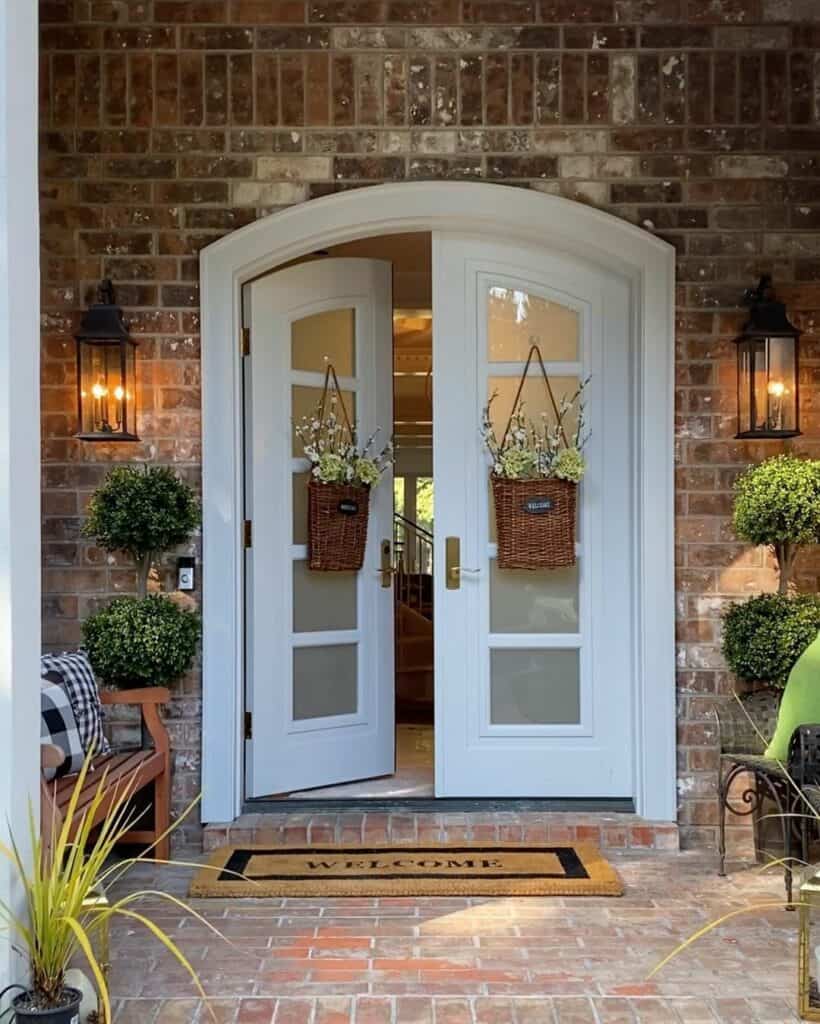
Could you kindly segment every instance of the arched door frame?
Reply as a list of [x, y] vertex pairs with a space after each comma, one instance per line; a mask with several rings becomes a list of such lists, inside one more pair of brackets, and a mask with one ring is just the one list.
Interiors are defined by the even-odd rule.
[[300, 256], [354, 239], [407, 232], [447, 230], [539, 246], [602, 266], [627, 278], [632, 289], [635, 417], [634, 539], [636, 612], [634, 703], [635, 713], [634, 792], [637, 812], [650, 819], [672, 821], [676, 815], [673, 454], [674, 450], [674, 250], [669, 244], [613, 216], [575, 202], [529, 190], [482, 183], [426, 182], [389, 184], [343, 192], [271, 214], [213, 243], [201, 251], [203, 446], [203, 658], [202, 821], [229, 821], [240, 813], [243, 795], [243, 665], [244, 631], [242, 425], [241, 288], [246, 282]]

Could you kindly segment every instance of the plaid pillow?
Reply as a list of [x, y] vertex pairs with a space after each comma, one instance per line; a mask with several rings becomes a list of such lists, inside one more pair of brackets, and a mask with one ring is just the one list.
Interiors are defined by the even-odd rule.
[[93, 747], [94, 755], [110, 752], [110, 747], [103, 733], [103, 714], [95, 678], [86, 651], [75, 651], [58, 654], [46, 654], [41, 657], [41, 676], [45, 676], [50, 672], [57, 672], [61, 677], [61, 684], [69, 699], [76, 721], [83, 749], [87, 754]]
[[50, 743], [60, 748], [65, 756], [61, 765], [55, 770], [48, 771], [46, 777], [49, 779], [80, 771], [84, 758], [84, 752], [72, 707], [67, 694], [57, 682], [42, 682], [41, 687], [41, 744]]

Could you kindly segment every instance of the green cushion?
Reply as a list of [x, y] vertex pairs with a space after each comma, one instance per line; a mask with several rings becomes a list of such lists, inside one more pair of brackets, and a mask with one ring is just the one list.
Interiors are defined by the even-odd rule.
[[787, 761], [790, 738], [799, 725], [820, 723], [820, 633], [796, 662], [789, 675], [780, 706], [775, 733], [765, 753], [767, 758], [775, 758], [783, 762]]

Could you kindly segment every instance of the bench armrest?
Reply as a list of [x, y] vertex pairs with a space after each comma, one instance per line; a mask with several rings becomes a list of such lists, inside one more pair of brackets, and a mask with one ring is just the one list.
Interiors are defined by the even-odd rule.
[[170, 693], [166, 687], [146, 687], [127, 690], [100, 690], [100, 698], [102, 705], [162, 705], [170, 702]]
[[170, 703], [170, 692], [165, 687], [148, 687], [128, 690], [100, 690], [100, 697], [102, 705], [138, 705], [141, 711], [142, 719], [157, 751], [167, 755], [170, 748], [169, 734], [159, 715], [159, 706]]

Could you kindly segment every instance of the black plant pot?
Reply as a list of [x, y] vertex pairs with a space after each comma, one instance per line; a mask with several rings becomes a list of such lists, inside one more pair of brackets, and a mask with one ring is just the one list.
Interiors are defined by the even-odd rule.
[[38, 1024], [80, 1024], [80, 1006], [83, 995], [76, 989], [67, 986], [64, 991], [68, 1002], [58, 1008], [43, 1009], [31, 1007], [25, 1005], [29, 998], [29, 992], [25, 992], [15, 997], [12, 1004], [15, 1011], [15, 1018], [16, 1024], [24, 1024], [29, 1021]]

